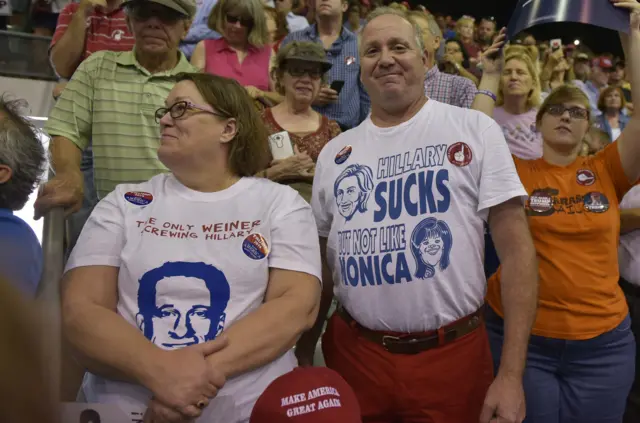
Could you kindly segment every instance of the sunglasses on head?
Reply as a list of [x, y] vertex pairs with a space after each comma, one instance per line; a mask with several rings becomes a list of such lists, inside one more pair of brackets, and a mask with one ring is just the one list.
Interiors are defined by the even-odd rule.
[[576, 119], [580, 119], [584, 120], [589, 118], [589, 114], [588, 110], [580, 107], [575, 106], [571, 107], [566, 107], [563, 105], [552, 105], [547, 108], [547, 111], [550, 115], [558, 117], [563, 115], [567, 110], [571, 118]]
[[167, 7], [143, 2], [135, 4], [129, 7], [133, 19], [142, 22], [146, 21], [154, 17], [156, 17], [164, 23], [173, 23], [186, 18], [186, 16], [174, 10]]
[[240, 17], [229, 14], [227, 14], [226, 17], [226, 22], [230, 24], [235, 24], [239, 22], [242, 27], [248, 28], [252, 26], [253, 24], [253, 19]]

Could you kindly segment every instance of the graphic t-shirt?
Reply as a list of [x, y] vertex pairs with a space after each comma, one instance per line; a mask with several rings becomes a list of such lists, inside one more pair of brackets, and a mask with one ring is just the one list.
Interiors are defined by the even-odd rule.
[[[515, 159], [519, 175], [530, 196], [525, 207], [537, 254], [539, 270], [539, 300], [536, 320], [532, 334], [545, 337], [572, 340], [581, 340], [593, 338], [618, 326], [628, 313], [626, 301], [618, 282], [618, 246], [620, 230], [620, 218], [619, 203], [631, 186], [623, 170], [616, 144], [611, 144], [594, 156], [580, 157], [571, 165], [564, 167], [554, 166], [541, 159], [531, 161]], [[503, 315], [500, 295], [500, 269], [490, 278], [487, 301], [498, 314]]]
[[[153, 343], [163, 349], [174, 349], [211, 340], [235, 322], [261, 306], [268, 284], [270, 267], [308, 273], [320, 279], [321, 269], [317, 236], [308, 236], [317, 229], [310, 207], [292, 188], [262, 179], [243, 178], [228, 189], [212, 193], [196, 192], [185, 187], [171, 174], [161, 174], [142, 184], [120, 185], [98, 204], [84, 228], [67, 266], [67, 271], [80, 266], [103, 265], [119, 267], [117, 312]], [[238, 423], [248, 420], [254, 402], [272, 380], [297, 366], [294, 354], [290, 351], [268, 365], [228, 380], [219, 395], [232, 397], [238, 410]], [[83, 386], [89, 402], [116, 403], [146, 407], [151, 393], [143, 387], [104, 379], [90, 374]]]
[[327, 254], [335, 285], [335, 293], [340, 302], [360, 324], [373, 330], [416, 332], [435, 329], [474, 312], [483, 304], [486, 282], [483, 269], [484, 227], [490, 208], [515, 197], [526, 196], [499, 126], [491, 119], [480, 113], [429, 100], [411, 120], [390, 128], [377, 128], [369, 118], [359, 126], [336, 137], [324, 148], [318, 159], [313, 187], [312, 204], [320, 236], [328, 238]]
[[493, 118], [501, 127], [510, 150], [513, 155], [522, 159], [530, 160], [542, 157], [543, 143], [541, 135], [535, 128], [537, 109], [532, 109], [522, 114], [516, 115], [509, 113], [502, 107], [496, 107], [494, 110]]

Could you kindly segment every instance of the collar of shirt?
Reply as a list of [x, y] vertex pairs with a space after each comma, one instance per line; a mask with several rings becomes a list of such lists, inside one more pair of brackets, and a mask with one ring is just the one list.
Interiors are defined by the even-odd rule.
[[[337, 40], [333, 44], [327, 51], [338, 54], [341, 50], [343, 43], [354, 39], [357, 41], [357, 36], [352, 32], [343, 26], [341, 26], [341, 32]], [[304, 29], [306, 35], [311, 39], [316, 42], [321, 42], [317, 27], [315, 23]]]
[[178, 62], [173, 69], [157, 73], [152, 75], [149, 71], [140, 65], [135, 56], [133, 51], [120, 52], [116, 58], [116, 64], [123, 66], [134, 66], [142, 73], [146, 75], [158, 77], [175, 75], [182, 72], [193, 72], [195, 71], [193, 67], [182, 52], [178, 51], [180, 57]]
[[[216, 52], [220, 52], [225, 51], [233, 52], [237, 51], [235, 50], [229, 45], [224, 37], [222, 37], [217, 40], [216, 47]], [[247, 53], [254, 53], [258, 51], [259, 51], [259, 49], [251, 44], [247, 44]]]

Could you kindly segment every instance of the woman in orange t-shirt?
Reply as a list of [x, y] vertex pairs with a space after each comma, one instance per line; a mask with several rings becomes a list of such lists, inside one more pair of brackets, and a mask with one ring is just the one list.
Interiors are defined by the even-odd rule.
[[[539, 109], [536, 125], [544, 140], [543, 157], [536, 160], [514, 159], [521, 180], [530, 195], [525, 208], [537, 252], [539, 268], [539, 306], [529, 345], [524, 383], [527, 412], [526, 423], [622, 423], [627, 396], [634, 378], [635, 344], [624, 294], [618, 284], [619, 277], [617, 252], [620, 230], [619, 201], [640, 176], [640, 114], [633, 117], [617, 141], [594, 156], [578, 157], [582, 141], [589, 128], [590, 113], [589, 100], [579, 88], [567, 84], [554, 90]], [[502, 316], [506, 313], [500, 300], [500, 269], [489, 279], [487, 325], [494, 359], [498, 365], [503, 341]], [[630, 33], [627, 47], [635, 98], [640, 98], [640, 4], [633, 2]]]

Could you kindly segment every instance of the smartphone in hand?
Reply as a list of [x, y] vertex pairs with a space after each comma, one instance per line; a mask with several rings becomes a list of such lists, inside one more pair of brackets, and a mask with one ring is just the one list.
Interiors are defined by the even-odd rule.
[[269, 136], [269, 144], [273, 159], [278, 160], [285, 159], [294, 155], [295, 154], [293, 146], [289, 135], [287, 131], [282, 131]]
[[343, 87], [345, 82], [340, 80], [336, 80], [331, 83], [330, 88], [335, 91], [336, 91], [338, 95], [339, 95]]

